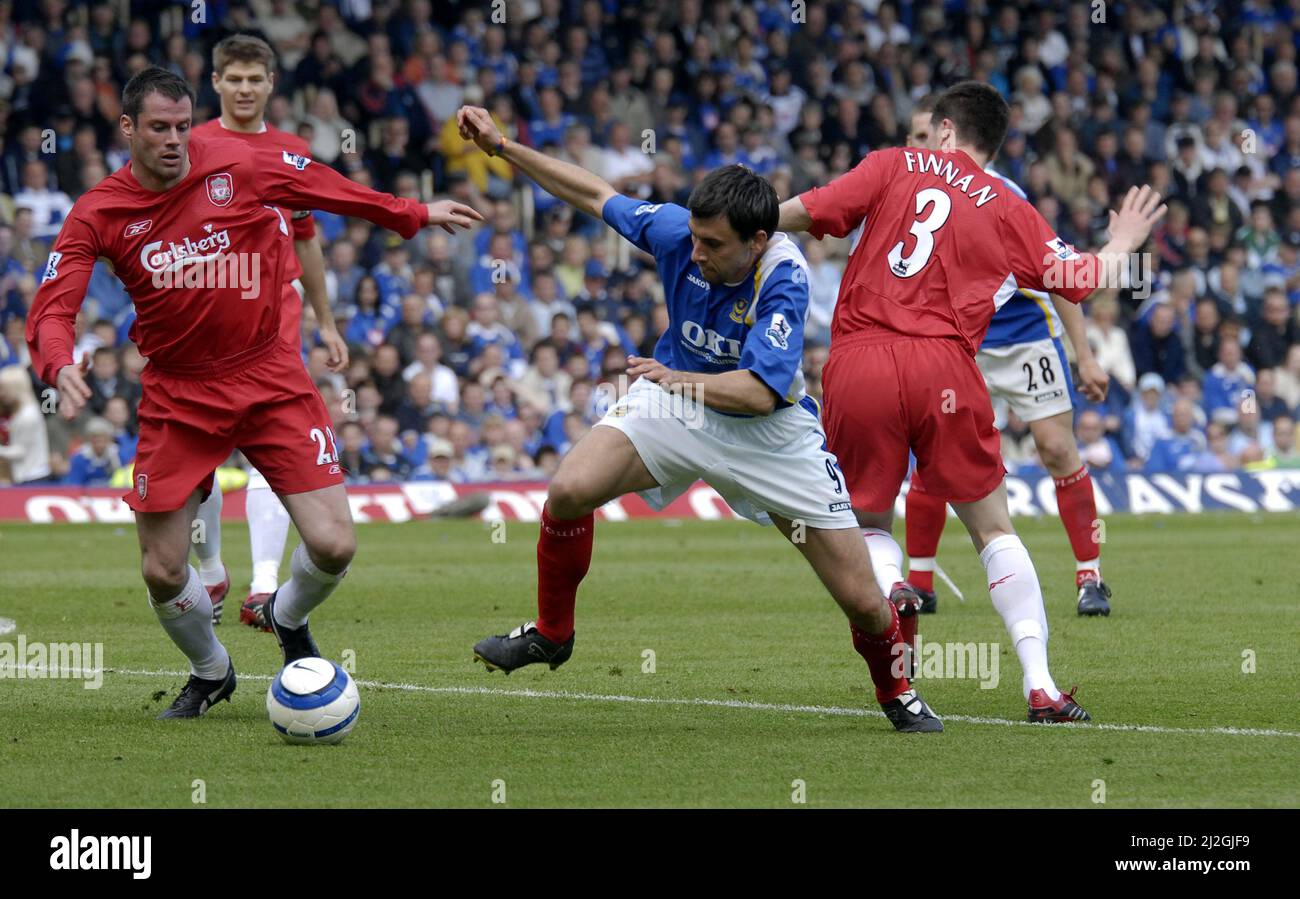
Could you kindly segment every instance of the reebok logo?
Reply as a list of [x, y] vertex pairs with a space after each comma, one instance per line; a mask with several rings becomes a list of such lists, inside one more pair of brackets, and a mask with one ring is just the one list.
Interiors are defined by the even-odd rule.
[[997, 586], [1003, 583], [1013, 577], [1014, 573], [1005, 576], [994, 581], [989, 584], [989, 590], [991, 591]]

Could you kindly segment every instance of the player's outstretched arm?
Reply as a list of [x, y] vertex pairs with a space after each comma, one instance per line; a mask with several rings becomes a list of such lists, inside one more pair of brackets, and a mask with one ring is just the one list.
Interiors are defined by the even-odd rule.
[[453, 234], [456, 226], [468, 228], [484, 218], [471, 207], [449, 200], [430, 203], [423, 203], [370, 189], [309, 158], [287, 152], [266, 149], [255, 151], [252, 173], [257, 195], [267, 202], [289, 209], [320, 209], [340, 215], [362, 218], [411, 239], [426, 225], [438, 225]]
[[785, 232], [807, 232], [813, 223], [811, 217], [799, 196], [795, 196], [780, 204], [778, 230]]
[[611, 184], [598, 176], [575, 165], [551, 157], [505, 138], [496, 127], [488, 111], [480, 107], [464, 106], [457, 111], [457, 122], [463, 139], [474, 142], [485, 153], [503, 158], [551, 194], [582, 212], [601, 219], [605, 203], [618, 193]]

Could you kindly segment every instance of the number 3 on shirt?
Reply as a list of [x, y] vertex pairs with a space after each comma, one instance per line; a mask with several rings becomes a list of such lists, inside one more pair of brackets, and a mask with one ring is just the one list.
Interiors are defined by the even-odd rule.
[[[943, 191], [936, 188], [927, 188], [916, 194], [916, 213], [918, 217], [911, 226], [910, 232], [916, 239], [916, 245], [912, 253], [904, 258], [903, 253], [905, 242], [900, 240], [887, 255], [891, 271], [900, 278], [909, 278], [920, 272], [929, 260], [934, 248], [934, 233], [946, 223], [951, 211], [951, 198]], [[933, 208], [930, 215], [924, 220], [918, 218], [930, 204]]]

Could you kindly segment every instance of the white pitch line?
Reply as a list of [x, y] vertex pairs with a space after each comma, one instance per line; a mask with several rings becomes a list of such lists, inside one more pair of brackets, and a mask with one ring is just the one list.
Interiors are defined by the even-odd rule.
[[[355, 679], [358, 686], [374, 689], [444, 695], [472, 695], [675, 706], [723, 708], [786, 713], [883, 718], [884, 712], [863, 708], [772, 703], [727, 699], [653, 697], [566, 691], [514, 690], [485, 687], [448, 686], [444, 687]], [[1065, 728], [1052, 728], [1057, 731], [1092, 730], [1179, 735], [1211, 735], [1300, 738], [1300, 733], [1268, 729], [1224, 727], [1180, 728], [1148, 725], [1100, 723], [1077, 723]], [[975, 716], [939, 714], [943, 721], [985, 725], [1042, 728], [1027, 721]], [[133, 676], [186, 678], [190, 673], [178, 671], [108, 668], [102, 672]], [[62, 669], [75, 679], [99, 673], [93, 670], [78, 669]], [[267, 675], [239, 674], [241, 680], [270, 682], [274, 678]], [[29, 671], [44, 671], [36, 666], [26, 666]]]

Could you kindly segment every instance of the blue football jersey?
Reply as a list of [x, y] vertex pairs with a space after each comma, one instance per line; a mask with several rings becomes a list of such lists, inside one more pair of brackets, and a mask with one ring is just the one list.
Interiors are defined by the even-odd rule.
[[[993, 315], [981, 347], [994, 347], [1033, 342], [1062, 336], [1063, 331], [1058, 315], [1047, 293], [1021, 288]], [[1022, 199], [1027, 199], [1025, 192], [1012, 180], [989, 168], [988, 173], [998, 176], [1011, 191]]]
[[618, 195], [605, 203], [602, 218], [631, 243], [654, 256], [664, 289], [670, 325], [656, 344], [653, 358], [670, 369], [714, 374], [746, 368], [759, 378], [778, 396], [777, 409], [798, 403], [805, 397], [802, 367], [803, 338], [809, 298], [809, 266], [794, 240], [780, 231], [773, 235], [752, 274], [735, 285], [709, 284], [693, 261], [688, 209], [676, 204], [650, 204]]

